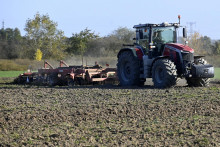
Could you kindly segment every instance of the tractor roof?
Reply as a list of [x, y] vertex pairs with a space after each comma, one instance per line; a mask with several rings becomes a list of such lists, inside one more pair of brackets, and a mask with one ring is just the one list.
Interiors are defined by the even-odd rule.
[[171, 26], [180, 27], [180, 24], [178, 23], [172, 23], [164, 22], [160, 24], [149, 24], [151, 23], [144, 24], [134, 25], [133, 29], [134, 28], [138, 28], [151, 27], [167, 27]]

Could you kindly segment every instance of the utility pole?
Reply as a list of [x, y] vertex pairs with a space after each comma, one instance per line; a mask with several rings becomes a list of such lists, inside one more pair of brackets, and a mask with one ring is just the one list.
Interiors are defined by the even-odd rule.
[[196, 22], [187, 22], [187, 28], [189, 28], [189, 35], [191, 36], [194, 32], [194, 26], [193, 28], [194, 24], [196, 27]]
[[4, 31], [4, 19], [2, 22], [2, 28]]

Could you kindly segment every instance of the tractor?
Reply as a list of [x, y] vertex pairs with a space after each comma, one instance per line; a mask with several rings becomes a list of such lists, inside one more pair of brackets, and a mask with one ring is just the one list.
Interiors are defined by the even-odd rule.
[[134, 38], [135, 42], [134, 44], [124, 44], [122, 49], [118, 53], [117, 73], [119, 80], [121, 86], [144, 85], [146, 78], [152, 78], [153, 83], [156, 88], [169, 88], [175, 86], [179, 80], [179, 79], [184, 78], [186, 79], [188, 86], [195, 87], [204, 87], [209, 85], [210, 79], [214, 77], [214, 68], [212, 65], [208, 64], [206, 60], [204, 60], [203, 56], [195, 55], [194, 50], [187, 45], [187, 33], [186, 28], [180, 25], [180, 20], [180, 16], [178, 16], [179, 22], [175, 23], [169, 23], [165, 22], [160, 24], [155, 24], [149, 23], [145, 24], [133, 25], [136, 30], [136, 38]]

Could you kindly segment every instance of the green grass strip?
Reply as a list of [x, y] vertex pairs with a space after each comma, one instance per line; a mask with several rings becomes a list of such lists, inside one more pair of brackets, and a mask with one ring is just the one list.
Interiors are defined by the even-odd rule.
[[[18, 75], [24, 73], [24, 71], [0, 71], [0, 77], [15, 77], [20, 76]], [[217, 79], [220, 79], [220, 68], [215, 68], [215, 77], [213, 78]]]
[[0, 77], [16, 77], [25, 72], [23, 71], [0, 71]]
[[213, 78], [217, 79], [220, 79], [220, 68], [215, 68], [215, 77]]

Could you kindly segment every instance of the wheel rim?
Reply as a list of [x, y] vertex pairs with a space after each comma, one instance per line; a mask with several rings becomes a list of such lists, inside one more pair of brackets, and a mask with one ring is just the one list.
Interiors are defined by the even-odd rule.
[[54, 82], [52, 77], [49, 77], [49, 85], [52, 86], [53, 86]]
[[128, 81], [131, 74], [131, 68], [129, 64], [129, 62], [125, 62], [124, 66], [121, 66], [122, 68], [121, 72], [120, 70], [123, 80]]
[[74, 82], [73, 79], [68, 79], [68, 86], [72, 86], [70, 87], [74, 86]]
[[155, 78], [158, 83], [162, 83], [163, 81], [164, 75], [163, 68], [159, 66], [158, 66], [155, 71]]

